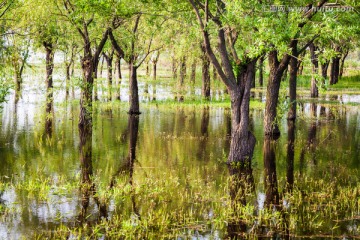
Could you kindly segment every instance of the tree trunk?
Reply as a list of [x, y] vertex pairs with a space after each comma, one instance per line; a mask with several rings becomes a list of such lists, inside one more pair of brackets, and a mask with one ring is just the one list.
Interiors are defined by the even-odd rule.
[[262, 88], [263, 84], [264, 70], [264, 60], [265, 56], [263, 56], [259, 58], [259, 86], [261, 86]]
[[14, 73], [15, 90], [16, 98], [19, 99], [21, 90], [22, 80], [22, 76], [20, 74], [20, 67], [18, 61], [13, 61]]
[[175, 57], [173, 55], [172, 60], [172, 69], [173, 79], [176, 80], [177, 78], [177, 62]]
[[218, 79], [218, 74], [214, 66], [213, 69], [213, 81], [219, 80]]
[[326, 63], [321, 64], [321, 68], [322, 80], [322, 84], [325, 85], [325, 81], [326, 81], [328, 77], [327, 75], [328, 67], [330, 62], [329, 60], [325, 62]]
[[186, 76], [186, 58], [185, 56], [181, 58], [180, 66], [179, 83], [179, 92], [180, 90], [179, 97], [179, 101], [184, 101], [184, 84]]
[[121, 87], [122, 78], [121, 65], [121, 57], [119, 57], [117, 56], [115, 64], [116, 64], [117, 73], [118, 73], [116, 88], [116, 99], [120, 101], [121, 99], [121, 93], [120, 95]]
[[107, 65], [107, 70], [108, 94], [108, 98], [107, 96], [108, 101], [111, 101], [112, 99], [112, 89], [113, 71], [113, 60], [114, 50], [108, 54], [103, 53], [103, 57], [106, 61]]
[[231, 137], [230, 150], [228, 158], [228, 164], [236, 163], [240, 163], [239, 167], [243, 168], [247, 168], [251, 164], [251, 160], [253, 155], [254, 148], [256, 141], [255, 137], [249, 130], [249, 109], [251, 86], [251, 82], [255, 73], [256, 60], [252, 60], [246, 67], [246, 70], [241, 73], [240, 80], [241, 78], [242, 87], [238, 86], [233, 88], [229, 90], [231, 101], [231, 117], [232, 121], [231, 130]]
[[99, 100], [98, 95], [98, 84], [97, 82], [98, 78], [97, 80], [98, 70], [98, 66], [94, 64], [93, 67], [94, 70], [93, 75], [94, 75], [93, 80], [93, 85], [94, 97], [94, 101], [98, 101]]
[[280, 63], [278, 61], [277, 57], [277, 53], [275, 50], [269, 53], [270, 77], [267, 87], [266, 101], [265, 112], [264, 123], [264, 127], [265, 135], [274, 135], [272, 136], [281, 135], [276, 121], [277, 113], [277, 109], [279, 93], [280, 85], [282, 77], [283, 71], [284, 73], [286, 63], [280, 67]]
[[91, 55], [91, 50], [85, 48], [84, 52], [84, 56], [81, 60], [81, 65], [83, 74], [83, 78], [81, 90], [80, 103], [79, 127], [79, 129], [83, 129], [92, 128], [92, 105], [93, 85], [94, 77], [93, 79], [94, 69], [94, 64], [93, 59]]
[[129, 98], [130, 104], [129, 114], [140, 114], [139, 107], [138, 85], [137, 80], [137, 67], [133, 64], [135, 63], [130, 62], [129, 65], [129, 89], [130, 94]]
[[54, 59], [54, 51], [52, 43], [50, 43], [44, 42], [43, 44], [45, 48], [46, 52], [46, 115], [45, 130], [48, 135], [50, 136], [52, 135], [53, 115], [52, 117], [53, 107], [53, 79]]
[[206, 100], [210, 100], [210, 62], [206, 54], [205, 46], [201, 45], [202, 54], [201, 58], [202, 62], [202, 97]]
[[331, 66], [330, 77], [330, 85], [336, 84], [338, 82], [339, 74], [339, 67], [340, 57], [334, 57], [332, 60]]
[[344, 65], [346, 57], [348, 56], [349, 50], [346, 50], [341, 59], [340, 65], [339, 76], [341, 78], [343, 77], [344, 69]]
[[297, 104], [296, 100], [297, 96], [297, 82], [298, 64], [298, 60], [296, 55], [294, 55], [294, 50], [293, 53], [293, 57], [291, 57], [290, 62], [290, 72], [289, 85], [289, 89], [290, 107], [288, 113], [288, 120], [295, 120], [297, 115]]
[[153, 78], [152, 91], [153, 89], [152, 96], [152, 100], [155, 101], [156, 99], [156, 86], [157, 74], [157, 70], [158, 56], [160, 55], [157, 55], [156, 59], [153, 60]]
[[197, 66], [196, 61], [196, 59], [194, 59], [191, 65], [191, 69], [190, 80], [190, 84], [193, 85], [195, 84], [196, 76], [196, 66], [197, 68], [196, 64]]
[[311, 89], [311, 97], [314, 98], [318, 97], [317, 77], [318, 71], [318, 57], [316, 53], [317, 49], [313, 42], [309, 46], [310, 50], [312, 66], [312, 70]]

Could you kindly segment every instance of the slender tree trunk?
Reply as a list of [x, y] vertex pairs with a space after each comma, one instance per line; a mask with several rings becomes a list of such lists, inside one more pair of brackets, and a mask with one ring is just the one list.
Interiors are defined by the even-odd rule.
[[65, 90], [66, 94], [66, 98], [67, 100], [69, 96], [69, 92], [70, 78], [71, 78], [70, 75], [71, 65], [70, 63], [66, 63], [66, 83], [65, 83], [66, 85]]
[[138, 87], [137, 78], [137, 67], [133, 64], [135, 63], [130, 62], [129, 65], [129, 72], [130, 70], [129, 77], [129, 86], [130, 98], [129, 96], [130, 105], [129, 114], [140, 114], [139, 105]]
[[297, 100], [297, 80], [298, 66], [298, 62], [297, 57], [293, 54], [294, 58], [293, 56], [290, 60], [290, 72], [289, 85], [289, 89], [290, 107], [288, 113], [288, 120], [295, 120], [297, 115]]
[[178, 79], [177, 78], [177, 62], [175, 57], [173, 55], [172, 60], [172, 72], [173, 76], [172, 74], [174, 80]]
[[316, 53], [317, 49], [313, 42], [309, 46], [310, 50], [312, 66], [312, 71], [311, 88], [311, 97], [314, 98], [318, 97], [318, 91], [317, 82], [318, 66], [318, 57]]
[[185, 86], [184, 86], [186, 75], [186, 58], [185, 56], [181, 58], [180, 66], [179, 83], [179, 87], [180, 91], [179, 96], [179, 101], [184, 101], [184, 90]]
[[197, 66], [196, 59], [194, 59], [191, 65], [191, 69], [190, 80], [190, 84], [193, 85], [195, 84], [196, 76], [196, 68]]
[[54, 59], [54, 53], [53, 44], [51, 43], [44, 42], [43, 44], [45, 48], [46, 52], [46, 115], [45, 130], [48, 135], [50, 136], [52, 135], [53, 115], [52, 117], [53, 109], [53, 79]]
[[205, 46], [201, 45], [202, 54], [201, 58], [202, 62], [202, 97], [206, 100], [210, 100], [210, 62], [206, 54]]
[[98, 65], [97, 67], [94, 63], [93, 68], [94, 69], [93, 76], [94, 74], [93, 81], [93, 85], [94, 97], [94, 101], [98, 101], [99, 100], [98, 95], [98, 84], [97, 80], [99, 79], [97, 78], [98, 72]]
[[259, 86], [261, 86], [262, 88], [263, 84], [264, 70], [264, 60], [265, 56], [263, 56], [259, 58]]
[[340, 65], [339, 76], [341, 78], [343, 77], [344, 69], [344, 65], [346, 57], [347, 58], [349, 51], [350, 50], [346, 50], [341, 59]]
[[108, 101], [111, 101], [112, 97], [112, 90], [113, 72], [113, 60], [114, 50], [108, 54], [104, 53], [103, 52], [103, 57], [106, 61], [107, 65], [107, 70], [108, 94], [108, 98], [107, 96]]
[[157, 72], [157, 66], [159, 55], [159, 53], [154, 60], [153, 58], [152, 64], [153, 62], [153, 78], [152, 91], [153, 89], [152, 96], [153, 94], [152, 99], [154, 102], [156, 99], [156, 88]]
[[115, 64], [116, 65], [116, 69], [118, 74], [117, 75], [116, 94], [116, 96], [115, 94], [116, 99], [120, 101], [121, 99], [121, 93], [120, 95], [121, 87], [122, 78], [121, 65], [121, 57], [117, 56]]
[[100, 78], [104, 77], [103, 76], [103, 69], [105, 57], [103, 57], [101, 58], [100, 73]]

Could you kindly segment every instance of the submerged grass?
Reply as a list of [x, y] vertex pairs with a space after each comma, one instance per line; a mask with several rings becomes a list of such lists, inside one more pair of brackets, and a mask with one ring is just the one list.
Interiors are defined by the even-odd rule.
[[[253, 191], [251, 186], [244, 182], [237, 184], [235, 199], [230, 191], [233, 187], [231, 178], [225, 175], [220, 182], [215, 181], [210, 178], [206, 181], [194, 173], [190, 174], [184, 180], [176, 176], [175, 169], [167, 172], [149, 171], [147, 176], [140, 175], [131, 180], [125, 175], [117, 178], [117, 183], [111, 188], [99, 188], [96, 196], [106, 205], [115, 207], [107, 218], [99, 218], [94, 221], [93, 215], [97, 215], [97, 210], [89, 211], [87, 217], [81, 222], [69, 222], [65, 219], [60, 220], [61, 224], [54, 230], [43, 229], [33, 234], [33, 239], [95, 239], [99, 238], [114, 239], [152, 239], [187, 238], [204, 236], [226, 238], [231, 238], [235, 236], [251, 239], [263, 237], [344, 237], [348, 238], [359, 237], [360, 233], [360, 184], [357, 171], [350, 171], [340, 166], [328, 166], [332, 171], [324, 172], [316, 178], [295, 174], [295, 181], [291, 192], [279, 188], [280, 198], [280, 204], [271, 204], [262, 206], [259, 202], [259, 191]], [[13, 189], [17, 191], [26, 190], [28, 199], [40, 198], [53, 195], [54, 181], [51, 177], [45, 178], [39, 177], [37, 181], [25, 181], [21, 184], [2, 185], [4, 189]], [[65, 195], [71, 195], [77, 188], [77, 184], [61, 184], [56, 187], [62, 186]], [[44, 200], [50, 207], [51, 201]], [[4, 215], [3, 205], [0, 214]], [[280, 179], [279, 184], [287, 180]]]

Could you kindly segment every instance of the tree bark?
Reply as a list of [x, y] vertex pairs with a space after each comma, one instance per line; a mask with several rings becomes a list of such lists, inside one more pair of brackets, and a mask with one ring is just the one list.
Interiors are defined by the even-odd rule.
[[251, 163], [251, 159], [253, 155], [253, 152], [256, 141], [255, 136], [249, 130], [249, 109], [251, 86], [252, 81], [255, 70], [256, 60], [252, 60], [244, 69], [247, 69], [242, 72], [240, 77], [241, 81], [242, 87], [238, 86], [233, 88], [229, 90], [231, 101], [231, 112], [232, 124], [231, 139], [230, 150], [228, 159], [228, 163], [231, 164], [236, 162], [241, 164], [241, 168], [246, 168]]
[[289, 89], [290, 107], [288, 113], [288, 120], [295, 120], [297, 115], [297, 104], [296, 100], [297, 96], [297, 82], [298, 64], [298, 60], [296, 55], [295, 57], [294, 53], [292, 58], [291, 56], [290, 63], [290, 72], [289, 85]]
[[263, 84], [264, 70], [264, 60], [265, 56], [263, 56], [259, 58], [259, 86], [261, 86], [262, 88]]
[[107, 96], [108, 101], [111, 101], [112, 99], [112, 92], [113, 68], [113, 60], [114, 50], [112, 50], [109, 54], [103, 53], [104, 59], [106, 60], [107, 66], [107, 70], [108, 94], [108, 98]]
[[341, 59], [340, 65], [339, 76], [341, 78], [343, 77], [344, 69], [344, 64], [349, 52], [349, 50], [346, 50], [343, 55]]
[[309, 46], [310, 50], [312, 66], [312, 70], [311, 89], [311, 97], [314, 98], [318, 97], [318, 92], [317, 81], [318, 67], [319, 69], [318, 62], [318, 57], [316, 53], [317, 49], [317, 47], [313, 44], [315, 43], [311, 43]]
[[327, 71], [328, 73], [328, 67], [330, 62], [329, 60], [325, 62], [326, 63], [321, 64], [321, 68], [322, 80], [323, 85], [325, 85], [325, 82], [328, 78]]
[[181, 59], [180, 64], [179, 85], [179, 101], [184, 101], [184, 84], [186, 76], [186, 58], [184, 55]]
[[340, 57], [336, 57], [332, 58], [332, 59], [330, 75], [330, 85], [336, 84], [338, 82], [339, 74], [339, 67]]
[[46, 133], [50, 136], [52, 135], [53, 117], [52, 115], [53, 111], [53, 79], [54, 59], [54, 53], [53, 44], [48, 42], [44, 42], [43, 45], [45, 47], [46, 53], [46, 116], [45, 129]]
[[115, 96], [116, 100], [121, 100], [121, 93], [120, 95], [121, 87], [122, 78], [121, 65], [121, 57], [117, 56], [115, 64], [116, 68], [118, 74], [117, 75], [116, 94]]
[[191, 65], [191, 69], [190, 80], [190, 84], [193, 85], [195, 84], [196, 76], [196, 68], [197, 66], [196, 59], [194, 59]]
[[202, 97], [206, 100], [210, 100], [210, 62], [206, 54], [205, 46], [201, 45], [202, 54], [201, 58], [202, 62]]
[[129, 90], [130, 94], [129, 98], [130, 104], [129, 114], [140, 114], [139, 105], [138, 87], [137, 76], [137, 66], [134, 66], [134, 63], [130, 62], [129, 65]]
[[277, 122], [276, 123], [278, 101], [280, 85], [283, 73], [288, 64], [290, 57], [287, 55], [283, 57], [282, 62], [279, 62], [277, 58], [277, 52], [278, 51], [274, 50], [269, 53], [270, 77], [267, 87], [266, 102], [265, 110], [264, 127], [265, 135], [274, 135], [272, 136], [280, 135], [280, 133]]

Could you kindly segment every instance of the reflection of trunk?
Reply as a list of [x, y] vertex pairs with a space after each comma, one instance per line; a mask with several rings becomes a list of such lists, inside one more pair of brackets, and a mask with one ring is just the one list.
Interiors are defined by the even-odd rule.
[[135, 194], [133, 186], [133, 182], [134, 164], [136, 157], [136, 148], [138, 137], [139, 119], [139, 115], [129, 114], [128, 121], [128, 126], [127, 131], [129, 134], [129, 146], [128, 155], [125, 161], [119, 168], [115, 174], [110, 182], [109, 188], [113, 188], [115, 186], [116, 180], [116, 179], [119, 175], [129, 173], [129, 183], [131, 187], [131, 193], [130, 191], [133, 210], [139, 219], [140, 215], [138, 210], [136, 206], [135, 198]]
[[339, 75], [340, 79], [343, 75], [344, 69], [344, 65], [346, 57], [348, 56], [349, 50], [346, 50], [343, 55], [341, 59], [340, 66]]
[[308, 136], [306, 145], [303, 148], [300, 155], [300, 160], [301, 166], [304, 165], [305, 160], [305, 156], [307, 152], [310, 154], [311, 154], [311, 159], [314, 165], [316, 165], [316, 158], [315, 154], [316, 148], [316, 144], [317, 124], [316, 118], [317, 110], [317, 106], [315, 103], [311, 103], [310, 108], [310, 114], [313, 119], [312, 120], [310, 127], [308, 131]]
[[201, 125], [201, 136], [199, 142], [199, 148], [197, 156], [198, 159], [203, 159], [206, 155], [206, 146], [208, 138], [208, 134], [209, 118], [209, 109], [208, 107], [204, 107], [202, 110]]
[[52, 43], [44, 42], [43, 45], [45, 47], [46, 51], [46, 117], [45, 128], [46, 132], [50, 137], [52, 133], [53, 118], [52, 114], [53, 108], [53, 79], [54, 59], [54, 52], [53, 45]]
[[205, 48], [202, 43], [201, 46], [202, 54], [201, 58], [202, 62], [202, 97], [206, 100], [210, 100], [210, 70], [209, 72], [210, 66], [210, 62], [206, 54], [206, 52]]
[[184, 84], [186, 76], [186, 58], [184, 55], [181, 59], [180, 64], [179, 85], [179, 101], [183, 101], [184, 99]]
[[138, 87], [137, 78], [137, 68], [131, 61], [129, 64], [129, 88], [130, 95], [129, 97], [130, 105], [129, 114], [140, 114], [139, 105]]
[[240, 209], [246, 205], [246, 194], [250, 192], [255, 192], [254, 180], [252, 172], [251, 165], [246, 168], [238, 168], [229, 166], [230, 177], [229, 182], [229, 192], [231, 200], [232, 214], [228, 223], [227, 228], [227, 234], [226, 239], [237, 239], [242, 233], [246, 235], [247, 227], [244, 220], [243, 221], [239, 213], [241, 212]]
[[270, 138], [265, 136], [263, 149], [264, 161], [264, 167], [265, 173], [264, 177], [265, 191], [265, 205], [270, 206], [270, 205], [274, 205], [278, 206], [279, 204], [279, 198], [278, 187], [276, 169], [276, 162], [274, 146], [275, 142]]
[[259, 86], [261, 86], [262, 88], [263, 84], [264, 70], [264, 60], [265, 56], [263, 56], [259, 58]]
[[317, 77], [318, 71], [318, 57], [316, 51], [317, 51], [317, 47], [313, 44], [315, 43], [311, 43], [309, 46], [310, 50], [312, 66], [312, 70], [311, 89], [311, 97], [314, 98], [318, 97]]
[[291, 192], [293, 187], [294, 179], [294, 150], [295, 134], [295, 121], [291, 120], [288, 120], [287, 125], [288, 123], [288, 130], [287, 149], [287, 165], [286, 180], [287, 178], [286, 190], [287, 192]]
[[89, 122], [83, 126], [85, 127], [79, 127], [80, 143], [79, 147], [81, 168], [81, 206], [82, 204], [81, 212], [79, 216], [79, 221], [82, 222], [84, 221], [87, 215], [86, 213], [89, 205], [90, 199], [91, 194], [95, 202], [98, 205], [100, 213], [100, 217], [107, 217], [107, 208], [105, 204], [102, 204], [97, 196], [95, 184], [92, 181], [93, 168], [92, 167], [92, 132], [91, 123]]
[[282, 62], [278, 62], [278, 55], [276, 50], [272, 50], [269, 54], [270, 76], [267, 88], [266, 102], [265, 111], [264, 123], [265, 123], [264, 129], [265, 131], [265, 135], [279, 135], [280, 133], [278, 126], [276, 122], [277, 112], [278, 99], [281, 79], [290, 59], [290, 57], [284, 58]]

